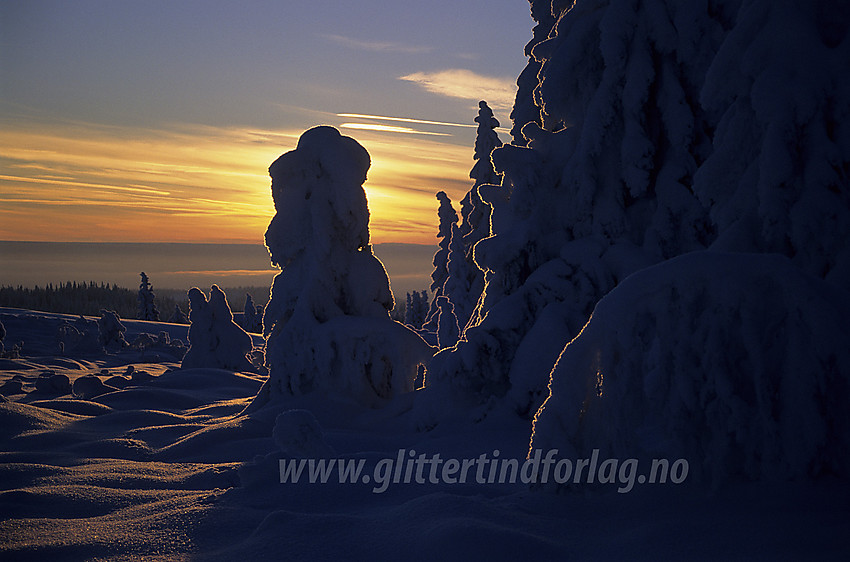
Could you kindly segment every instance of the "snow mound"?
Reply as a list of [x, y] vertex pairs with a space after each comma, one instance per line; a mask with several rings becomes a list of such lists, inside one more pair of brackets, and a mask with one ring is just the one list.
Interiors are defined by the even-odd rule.
[[333, 451], [325, 441], [323, 431], [315, 417], [309, 410], [301, 409], [297, 410], [289, 410], [278, 415], [275, 421], [273, 436], [275, 442], [282, 452], [291, 456], [306, 458], [317, 458], [332, 455]]
[[79, 419], [79, 416], [57, 412], [35, 406], [13, 402], [0, 403], [0, 439], [4, 440], [32, 431], [45, 431], [56, 430], [75, 420]]
[[586, 327], [564, 350], [550, 377], [550, 395], [535, 417], [531, 449], [573, 451], [580, 456], [597, 449], [609, 458], [660, 458], [689, 460], [691, 476], [717, 484], [735, 475], [750, 479], [795, 479], [827, 474], [850, 475], [850, 420], [846, 411], [850, 393], [850, 329], [846, 320], [850, 311], [846, 298], [824, 282], [802, 272], [788, 259], [779, 255], [728, 254], [710, 251], [688, 254], [635, 273], [600, 301]]
[[117, 388], [104, 384], [100, 378], [94, 375], [83, 375], [75, 380], [73, 386], [73, 391], [74, 395], [86, 400], [111, 392], [118, 390]]
[[71, 392], [71, 385], [69, 377], [63, 373], [58, 374], [50, 370], [42, 373], [35, 382], [36, 391], [40, 393], [58, 395], [63, 395]]

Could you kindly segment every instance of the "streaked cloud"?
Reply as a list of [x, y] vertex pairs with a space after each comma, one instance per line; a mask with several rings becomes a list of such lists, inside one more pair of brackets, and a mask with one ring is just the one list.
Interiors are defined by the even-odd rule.
[[409, 45], [395, 42], [375, 41], [365, 41], [339, 35], [329, 34], [322, 34], [322, 38], [347, 47], [361, 50], [381, 52], [393, 52], [407, 54], [421, 54], [433, 52], [433, 47]]
[[363, 114], [351, 113], [341, 113], [336, 115], [345, 118], [352, 118], [378, 120], [396, 122], [445, 126], [459, 127], [474, 128], [478, 125], [426, 120], [418, 119]]
[[200, 275], [212, 277], [254, 276], [272, 276], [279, 272], [277, 268], [271, 268], [263, 270], [199, 270], [177, 271], [168, 271], [162, 273], [169, 275], [187, 276], [188, 275]]
[[[268, 167], [279, 155], [294, 148], [302, 131], [175, 125], [160, 130], [98, 126], [93, 124], [76, 123], [62, 126], [11, 126], [0, 129], [0, 240], [30, 240], [185, 242], [259, 242], [273, 214]], [[365, 187], [371, 212], [373, 242], [433, 243], [437, 228], [435, 192], [444, 190], [457, 202], [469, 188], [468, 172], [473, 163], [471, 147], [459, 145], [453, 136], [438, 132], [424, 132], [412, 127], [371, 123], [366, 122], [344, 128], [368, 149], [373, 161]], [[421, 123], [435, 128], [444, 124]]]
[[[130, 187], [71, 181], [73, 179], [66, 176], [58, 178], [50, 175], [45, 175], [35, 178], [0, 174], [0, 180], [15, 181], [28, 183], [51, 184], [66, 186], [84, 187], [92, 189], [99, 189], [131, 192], [152, 195], [161, 195], [168, 196], [171, 192], [143, 187]], [[46, 169], [42, 165], [34, 169]]]
[[398, 79], [415, 83], [430, 92], [445, 96], [475, 101], [486, 100], [491, 108], [504, 110], [512, 108], [517, 88], [514, 79], [493, 77], [481, 75], [466, 69], [448, 69], [435, 72], [418, 72], [402, 76]]
[[343, 128], [359, 130], [368, 130], [382, 132], [425, 135], [440, 136], [450, 136], [449, 134], [429, 131], [422, 131], [406, 127], [394, 126], [370, 123], [344, 123], [339, 126]]

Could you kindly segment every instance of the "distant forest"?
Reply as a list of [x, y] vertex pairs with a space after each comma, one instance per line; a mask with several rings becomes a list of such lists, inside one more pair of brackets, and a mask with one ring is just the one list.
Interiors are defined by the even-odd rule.
[[[90, 282], [86, 283], [70, 282], [57, 284], [49, 284], [32, 288], [7, 286], [0, 287], [0, 307], [20, 308], [48, 312], [90, 316], [99, 316], [101, 309], [114, 310], [121, 318], [130, 319], [138, 318], [138, 289], [127, 289], [113, 284]], [[159, 311], [161, 321], [168, 322], [178, 305], [184, 313], [188, 315], [188, 302], [186, 292], [168, 289], [158, 290], [154, 289], [156, 305]], [[254, 305], [265, 306], [268, 300], [269, 287], [236, 287], [224, 289], [233, 312], [242, 313], [247, 294], [251, 294]], [[209, 287], [203, 291], [208, 294]]]

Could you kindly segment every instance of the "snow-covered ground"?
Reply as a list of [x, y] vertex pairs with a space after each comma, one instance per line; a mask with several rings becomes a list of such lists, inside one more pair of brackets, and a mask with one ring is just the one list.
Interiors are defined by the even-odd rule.
[[[426, 466], [423, 483], [398, 481], [339, 483], [336, 475], [327, 483], [281, 483], [280, 462], [305, 456], [364, 461], [363, 475], [381, 475], [382, 458], [397, 460], [399, 450], [445, 459], [478, 459], [481, 454], [524, 460], [529, 444], [531, 421], [494, 412], [478, 423], [465, 416], [427, 431], [417, 430], [416, 408], [421, 392], [402, 394], [379, 410], [307, 395], [240, 417], [263, 383], [263, 376], [212, 369], [180, 369], [178, 360], [158, 350], [57, 353], [56, 332], [63, 321], [76, 321], [73, 317], [2, 308], [7, 348], [23, 340], [21, 358], [1, 361], [0, 386], [7, 401], [0, 403], [0, 487], [0, 545], [3, 560], [162, 559], [436, 559], [709, 558], [842, 558], [850, 549], [846, 526], [850, 512], [850, 492], [844, 482], [728, 482], [715, 490], [690, 482], [635, 486], [627, 493], [617, 493], [618, 485], [578, 484], [558, 490], [522, 483], [477, 483], [471, 469], [466, 483], [432, 482]], [[92, 374], [103, 381], [126, 374], [133, 367], [126, 386], [87, 399], [37, 383], [44, 372], [67, 376], [70, 384]], [[169, 332], [171, 339], [186, 338], [187, 326], [123, 320], [130, 343], [141, 333]]]

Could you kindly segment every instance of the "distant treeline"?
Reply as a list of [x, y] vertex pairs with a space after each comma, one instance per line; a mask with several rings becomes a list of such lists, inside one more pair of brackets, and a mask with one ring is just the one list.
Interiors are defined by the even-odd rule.
[[[0, 287], [0, 306], [28, 309], [49, 312], [91, 316], [99, 316], [101, 309], [114, 310], [120, 317], [129, 319], [136, 318], [138, 313], [138, 291], [104, 283], [98, 284], [92, 281], [88, 283], [66, 282], [58, 285], [48, 284], [44, 287], [36, 286], [34, 288], [5, 286]], [[162, 320], [167, 321], [171, 316], [177, 303], [172, 297], [157, 295], [156, 302]], [[182, 307], [186, 313], [186, 306]]]
[[[132, 319], [138, 318], [138, 289], [127, 289], [113, 284], [90, 282], [86, 283], [70, 282], [57, 284], [49, 284], [32, 288], [7, 286], [0, 287], [0, 307], [20, 308], [48, 312], [90, 316], [99, 316], [101, 309], [114, 310], [121, 318]], [[174, 315], [175, 307], [179, 305], [182, 311], [188, 315], [188, 302], [185, 291], [169, 289], [158, 290], [154, 287], [155, 302], [160, 314], [160, 321], [167, 322]], [[243, 312], [246, 294], [251, 294], [255, 305], [264, 306], [268, 300], [269, 291], [268, 287], [237, 287], [223, 289], [234, 312]], [[204, 292], [208, 294], [209, 287]]]

